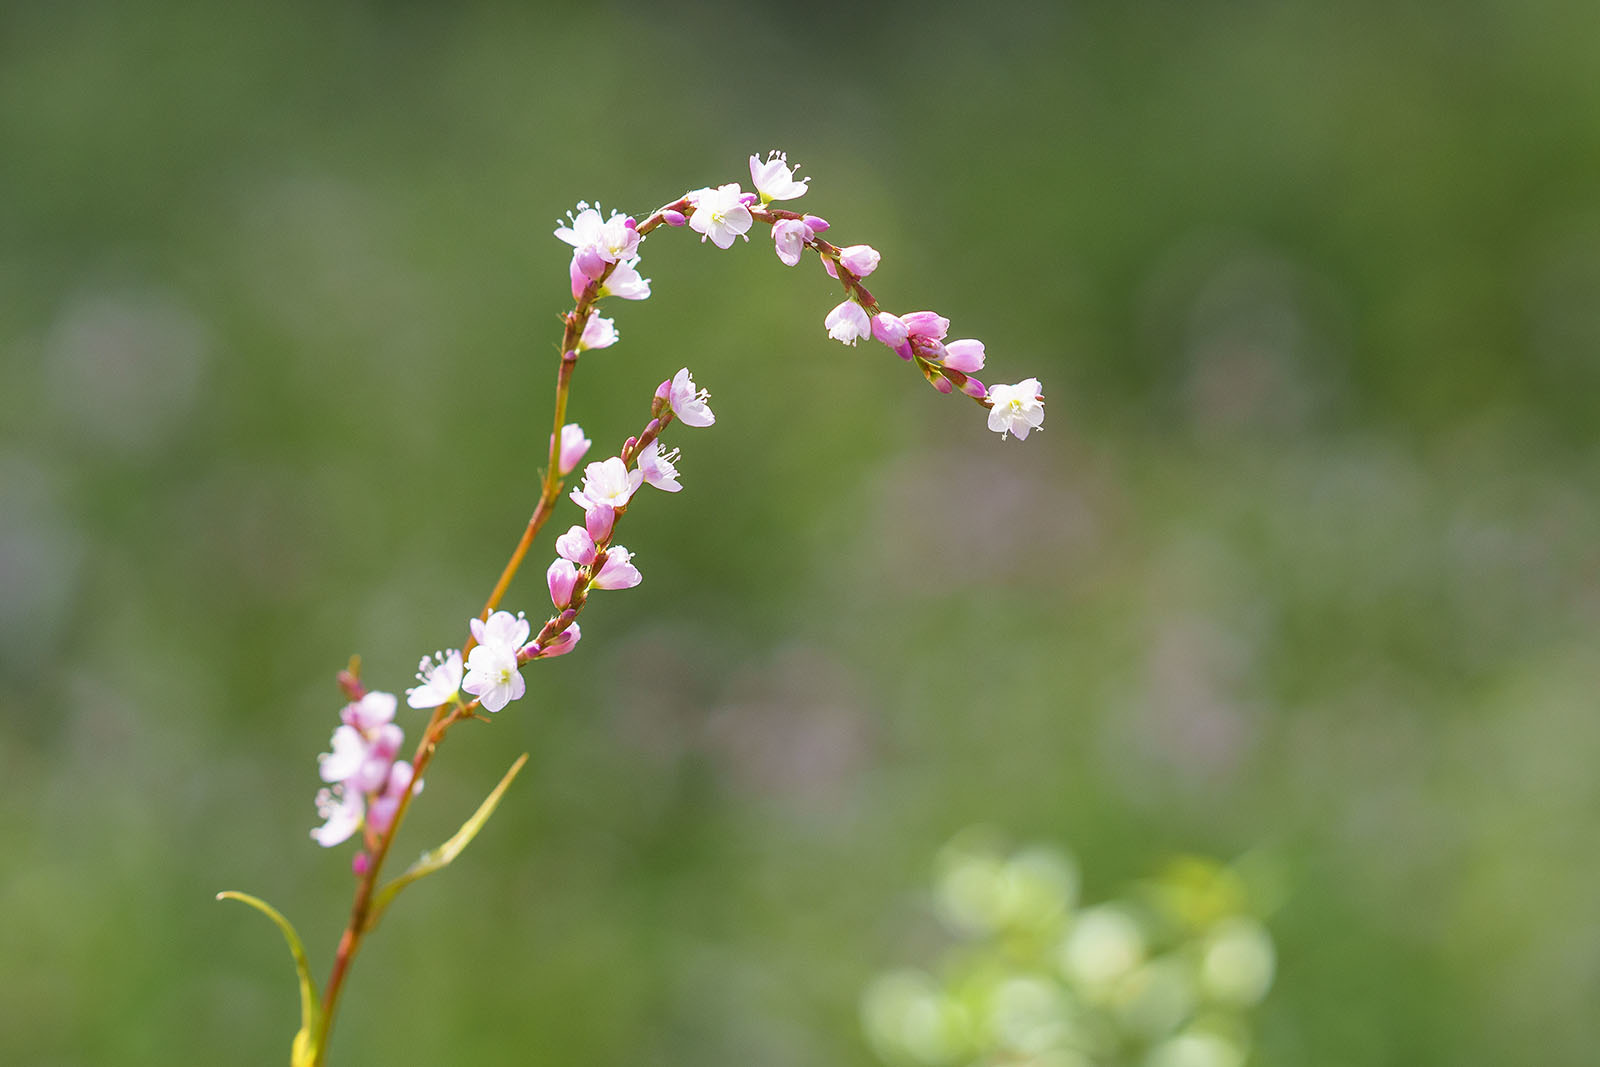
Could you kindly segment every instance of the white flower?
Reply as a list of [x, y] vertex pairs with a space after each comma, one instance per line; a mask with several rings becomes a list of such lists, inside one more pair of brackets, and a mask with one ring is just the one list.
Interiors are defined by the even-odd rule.
[[332, 847], [345, 841], [361, 826], [364, 815], [364, 798], [359, 791], [336, 784], [332, 789], [322, 789], [317, 793], [316, 802], [319, 816], [325, 819], [325, 824], [310, 831], [312, 838], [324, 847]]
[[458, 693], [463, 675], [463, 664], [461, 654], [457, 649], [435, 654], [434, 658], [424, 657], [420, 661], [417, 676], [422, 684], [407, 690], [407, 702], [409, 706], [420, 709], [437, 707], [453, 700]]
[[772, 151], [764, 164], [753, 154], [749, 160], [752, 182], [764, 205], [775, 200], [788, 200], [797, 198], [806, 192], [809, 178], [796, 180], [783, 152]]
[[587, 511], [599, 507], [624, 508], [634, 492], [644, 481], [644, 472], [636, 470], [630, 472], [621, 458], [613, 456], [604, 461], [591, 463], [586, 466], [582, 488], [571, 491], [571, 498]]
[[649, 280], [641, 277], [637, 270], [638, 257], [625, 260], [619, 260], [599, 291], [599, 296], [615, 296], [623, 299], [634, 300], [646, 299], [650, 294]]
[[518, 653], [528, 640], [530, 629], [527, 619], [504, 612], [495, 612], [485, 621], [474, 618], [468, 623], [473, 635], [479, 643], [469, 653], [466, 663], [467, 673], [461, 689], [479, 698], [482, 708], [495, 713], [524, 694], [526, 685], [518, 669]]
[[696, 210], [689, 219], [690, 228], [702, 235], [702, 241], [708, 238], [720, 248], [725, 249], [731, 246], [735, 237], [744, 236], [753, 224], [753, 218], [748, 208], [741, 200], [742, 192], [738, 183], [729, 183], [714, 189], [701, 189], [689, 194], [688, 198]]
[[613, 211], [609, 219], [602, 220], [599, 204], [590, 207], [586, 202], [579, 201], [576, 216], [569, 212], [570, 226], [560, 226], [553, 235], [578, 249], [593, 248], [605, 262], [615, 262], [633, 256], [640, 239], [636, 230], [628, 225], [627, 217]]
[[353, 776], [367, 758], [369, 750], [369, 740], [356, 728], [346, 723], [336, 728], [331, 739], [332, 752], [319, 755], [319, 772], [324, 782], [332, 783], [341, 782]]
[[616, 343], [620, 336], [615, 328], [614, 320], [595, 315], [587, 321], [579, 342], [579, 351], [607, 348]]
[[988, 417], [988, 428], [1001, 434], [1003, 439], [1009, 432], [1021, 440], [1026, 438], [1031, 430], [1040, 428], [1044, 419], [1042, 387], [1038, 378], [1028, 378], [1014, 385], [997, 385], [989, 388], [988, 397], [992, 404]]
[[697, 390], [689, 371], [685, 366], [673, 377], [670, 388], [669, 404], [676, 417], [687, 426], [704, 427], [712, 425], [715, 420], [714, 414], [705, 402], [710, 394], [704, 389]]
[[654, 440], [639, 454], [638, 467], [643, 474], [644, 480], [656, 488], [670, 492], [678, 492], [682, 488], [677, 479], [678, 473], [674, 463], [680, 452], [678, 448], [666, 453], [661, 453], [659, 440]]
[[609, 590], [632, 588], [640, 584], [641, 574], [631, 562], [632, 553], [618, 544], [608, 549], [606, 561], [591, 580], [591, 588]]
[[834, 308], [825, 318], [825, 325], [831, 338], [852, 346], [860, 339], [870, 338], [872, 334], [870, 321], [865, 309], [853, 301], [846, 300]]

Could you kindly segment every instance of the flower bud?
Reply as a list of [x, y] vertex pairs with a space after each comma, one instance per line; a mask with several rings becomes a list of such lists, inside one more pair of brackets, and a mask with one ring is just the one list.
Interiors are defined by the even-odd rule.
[[980, 341], [973, 339], [962, 339], [951, 342], [945, 346], [945, 353], [944, 365], [953, 369], [968, 373], [982, 369], [985, 357], [984, 344]]
[[590, 537], [597, 543], [606, 540], [610, 535], [614, 526], [615, 514], [614, 508], [602, 505], [585, 510], [585, 528]]
[[560, 475], [564, 476], [572, 472], [591, 446], [593, 441], [586, 437], [578, 424], [573, 423], [562, 426], [558, 459], [558, 468]]
[[965, 395], [977, 399], [983, 399], [988, 393], [983, 383], [974, 377], [968, 376], [961, 386], [961, 390]]
[[679, 211], [671, 209], [667, 209], [661, 213], [663, 221], [668, 225], [674, 227], [684, 227], [687, 223], [687, 218], [685, 214]]
[[569, 560], [559, 557], [550, 566], [547, 572], [547, 582], [553, 603], [558, 608], [565, 608], [571, 603], [578, 574], [577, 567]]
[[859, 278], [867, 277], [877, 268], [882, 256], [869, 245], [860, 244], [846, 247], [840, 250], [840, 264]]
[[807, 214], [802, 219], [805, 225], [815, 233], [819, 234], [829, 229], [830, 225], [826, 220], [814, 215]]

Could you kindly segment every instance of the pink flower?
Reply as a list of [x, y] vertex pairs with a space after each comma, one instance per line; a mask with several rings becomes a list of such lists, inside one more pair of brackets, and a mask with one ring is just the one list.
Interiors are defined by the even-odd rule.
[[760, 196], [761, 202], [766, 204], [776, 200], [788, 200], [797, 198], [806, 192], [809, 178], [796, 180], [783, 152], [772, 151], [764, 163], [760, 161], [758, 156], [752, 155], [749, 160], [752, 182]]
[[670, 407], [679, 420], [690, 427], [708, 427], [716, 421], [714, 414], [705, 402], [710, 394], [704, 389], [697, 390], [689, 371], [685, 366], [673, 377], [670, 388]]
[[558, 557], [549, 567], [547, 573], [547, 582], [552, 600], [556, 609], [563, 609], [570, 606], [578, 575], [578, 569], [571, 560]]
[[319, 816], [326, 820], [323, 826], [312, 830], [312, 837], [327, 848], [347, 839], [362, 823], [366, 807], [365, 797], [380, 787], [388, 775], [395, 756], [403, 742], [403, 730], [391, 721], [398, 703], [392, 694], [374, 691], [347, 705], [341, 711], [342, 724], [335, 729], [331, 739], [332, 751], [319, 756], [319, 776], [332, 787], [319, 790], [316, 799]]
[[569, 474], [586, 453], [592, 444], [591, 439], [587, 438], [578, 424], [573, 423], [564, 425], [561, 430], [558, 458], [558, 471], [563, 476]]
[[793, 266], [798, 264], [806, 246], [815, 236], [814, 232], [803, 220], [783, 219], [774, 223], [771, 230], [778, 258], [786, 265]]
[[436, 653], [434, 658], [424, 657], [420, 661], [417, 675], [420, 685], [407, 690], [407, 702], [410, 707], [420, 709], [437, 707], [453, 700], [457, 695], [463, 675], [463, 662], [459, 650]]
[[680, 453], [679, 448], [667, 453], [661, 453], [659, 440], [653, 440], [640, 454], [638, 464], [646, 482], [659, 489], [670, 492], [678, 492], [682, 488], [677, 479], [678, 473], [674, 462]]
[[558, 555], [564, 559], [581, 566], [593, 562], [597, 550], [595, 542], [583, 526], [574, 525], [564, 534], [556, 540], [555, 545]]
[[615, 328], [614, 320], [596, 315], [592, 315], [587, 322], [580, 338], [578, 347], [579, 351], [607, 348], [616, 343], [620, 336]]
[[623, 508], [644, 479], [644, 474], [639, 471], [629, 471], [621, 458], [614, 456], [603, 461], [590, 463], [586, 466], [582, 488], [571, 491], [571, 498], [587, 511], [596, 507]]
[[742, 194], [738, 183], [729, 183], [714, 189], [703, 189], [690, 193], [688, 197], [695, 209], [689, 220], [690, 228], [702, 235], [702, 241], [709, 239], [720, 248], [725, 249], [731, 246], [735, 237], [744, 236], [753, 224], [753, 217], [742, 199]]
[[932, 312], [921, 311], [908, 314], [900, 318], [908, 330], [908, 343], [914, 353], [934, 362], [943, 362], [947, 353], [942, 341], [949, 331], [949, 320]]
[[591, 580], [591, 588], [611, 590], [630, 588], [640, 584], [641, 574], [631, 563], [632, 554], [623, 546], [613, 546], [608, 550], [606, 560], [599, 571]]
[[852, 346], [860, 339], [869, 337], [873, 334], [867, 313], [860, 305], [850, 300], [846, 300], [834, 308], [825, 318], [825, 325], [831, 338]]
[[989, 389], [988, 398], [992, 403], [987, 420], [988, 428], [1001, 434], [1003, 440], [1009, 432], [1021, 440], [1026, 439], [1030, 431], [1041, 427], [1044, 417], [1042, 386], [1037, 378], [1030, 378], [1014, 385], [997, 385]]
[[364, 732], [369, 731], [382, 724], [392, 721], [397, 708], [397, 698], [392, 694], [376, 691], [366, 693], [360, 701], [347, 704], [341, 712], [341, 720], [353, 727]]

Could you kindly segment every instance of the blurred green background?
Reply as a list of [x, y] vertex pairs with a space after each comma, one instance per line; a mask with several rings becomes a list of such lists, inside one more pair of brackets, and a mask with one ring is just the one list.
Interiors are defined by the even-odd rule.
[[[780, 146], [814, 179], [802, 206], [885, 253], [871, 288], [892, 309], [936, 308], [989, 347], [989, 382], [1042, 377], [1050, 414], [1042, 436], [1002, 443], [970, 402], [938, 396], [881, 347], [841, 348], [821, 328], [839, 290], [812, 263], [784, 269], [764, 237], [725, 253], [666, 231], [643, 248], [653, 299], [612, 306], [623, 342], [581, 363], [572, 415], [610, 448], [642, 421], [651, 387], [686, 362], [713, 395], [717, 427], [680, 433], [685, 492], [647, 498], [626, 523], [645, 584], [594, 603], [577, 654], [529, 668], [530, 698], [452, 736], [396, 851], [402, 859], [446, 837], [523, 749], [531, 764], [464, 860], [401, 899], [356, 966], [331, 1063], [869, 1065], [857, 997], [874, 972], [935, 957], [926, 884], [939, 845], [974, 822], [1073, 849], [1097, 900], [1180, 852], [1278, 856], [1290, 895], [1269, 923], [1280, 955], [1253, 1062], [1281, 1064], [1591, 1064], [1600, 1035], [1599, 721], [1600, 489], [1600, 8], [1588, 0], [1481, 3], [991, 3], [978, 5], [10, 4], [0, 14], [0, 855], [0, 1062], [22, 1064], [283, 1064], [296, 1022], [292, 972], [277, 932], [215, 891], [258, 892], [298, 922], [321, 979], [349, 904], [348, 850], [314, 846], [316, 762], [337, 719], [333, 673], [358, 651], [374, 686], [403, 689], [421, 654], [459, 641], [532, 508], [569, 253], [549, 232], [579, 197], [642, 212], [694, 186], [747, 179], [746, 156]], [[542, 612], [544, 540], [508, 604]]]

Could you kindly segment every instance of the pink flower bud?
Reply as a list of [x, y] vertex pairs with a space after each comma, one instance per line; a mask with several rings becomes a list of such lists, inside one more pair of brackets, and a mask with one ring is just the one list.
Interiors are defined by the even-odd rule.
[[558, 608], [565, 608], [570, 605], [578, 574], [577, 567], [569, 560], [559, 557], [550, 566], [547, 572], [547, 582], [553, 603]]
[[664, 401], [670, 401], [672, 386], [672, 379], [669, 378], [663, 381], [658, 387], [654, 395], [654, 399]]
[[551, 658], [563, 655], [573, 650], [576, 646], [581, 637], [580, 629], [577, 623], [572, 623], [563, 631], [551, 639], [549, 643], [538, 651], [535, 658]]
[[580, 300], [584, 291], [588, 287], [590, 280], [579, 267], [578, 259], [575, 255], [570, 264], [569, 269], [571, 284], [571, 289], [574, 300]]
[[753, 192], [746, 192], [739, 195], [739, 202], [743, 204], [747, 207], [756, 203], [760, 198], [758, 194]]
[[592, 444], [592, 440], [586, 437], [578, 424], [572, 423], [562, 426], [558, 463], [559, 473], [564, 476], [572, 472]]
[[664, 222], [668, 225], [674, 227], [684, 227], [687, 223], [687, 218], [685, 214], [679, 211], [671, 209], [667, 209], [661, 213]]
[[374, 799], [368, 806], [366, 814], [367, 825], [373, 832], [381, 835], [389, 830], [398, 811], [399, 797], [380, 796]]
[[359, 851], [352, 858], [352, 872], [358, 877], [364, 876], [370, 868], [371, 859], [368, 853], [364, 851]]
[[987, 390], [983, 383], [974, 377], [969, 376], [961, 386], [961, 390], [965, 395], [978, 399], [983, 399], [987, 394]]
[[953, 369], [969, 373], [982, 369], [985, 357], [984, 343], [974, 339], [961, 339], [949, 343], [945, 348], [944, 365]]
[[950, 380], [942, 376], [929, 377], [930, 384], [939, 392], [947, 395], [953, 392], [954, 386]]
[[892, 349], [897, 349], [905, 345], [908, 335], [908, 329], [900, 318], [887, 312], [883, 312], [873, 317], [872, 330], [874, 338]]
[[615, 512], [612, 507], [602, 505], [587, 509], [585, 513], [585, 528], [590, 537], [597, 543], [606, 540], [610, 535], [614, 526]]
[[941, 340], [947, 335], [950, 325], [949, 320], [930, 311], [917, 311], [901, 317], [914, 340]]
[[625, 219], [624, 223], [625, 229], [636, 231], [638, 227], [637, 221], [634, 217], [630, 216]]
[[860, 244], [849, 246], [840, 250], [840, 264], [857, 277], [865, 277], [871, 274], [879, 264], [881, 257], [879, 253], [869, 245]]
[[584, 246], [575, 251], [573, 261], [574, 267], [590, 280], [598, 279], [609, 264], [598, 248], [591, 246]]
[[575, 525], [555, 541], [555, 547], [560, 557], [580, 566], [593, 562], [597, 551], [595, 543], [584, 527]]
[[803, 217], [802, 222], [815, 233], [819, 234], [829, 229], [830, 225], [826, 220], [814, 215], [807, 215]]

